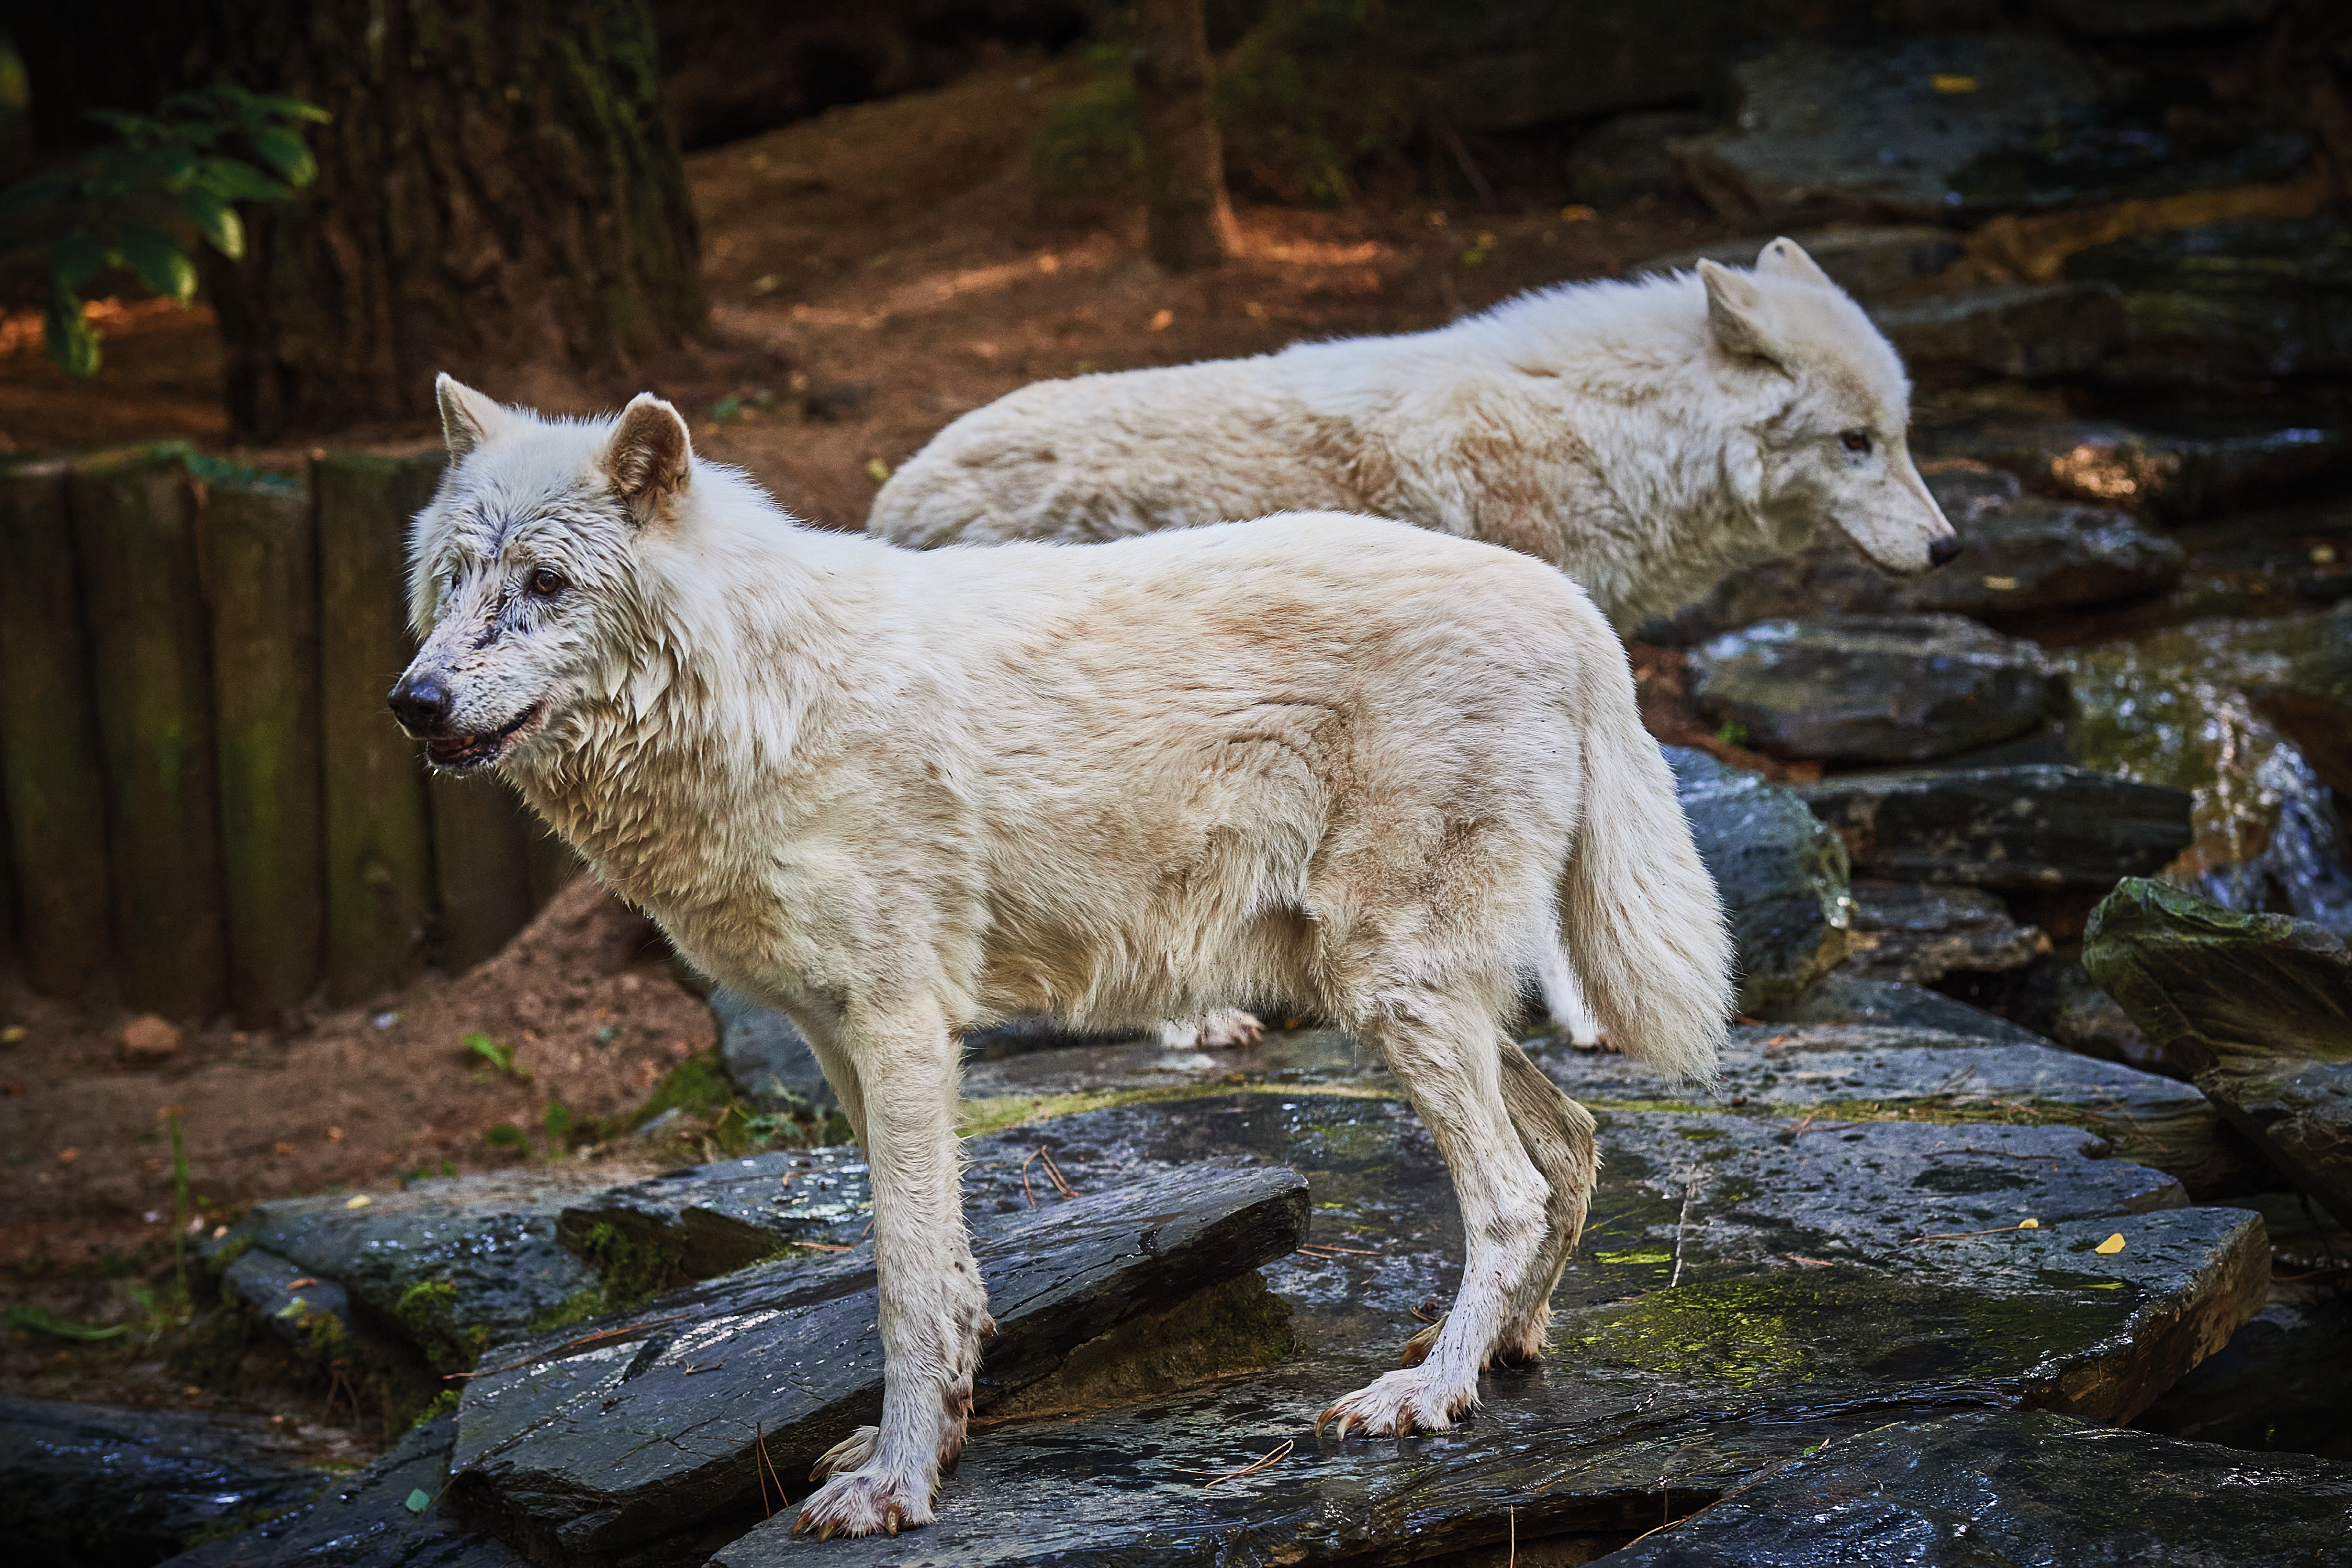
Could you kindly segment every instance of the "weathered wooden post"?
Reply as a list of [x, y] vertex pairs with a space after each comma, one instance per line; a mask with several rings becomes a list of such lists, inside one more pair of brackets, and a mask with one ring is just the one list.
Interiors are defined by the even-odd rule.
[[18, 947], [28, 984], [44, 994], [77, 998], [91, 995], [108, 971], [111, 942], [105, 810], [82, 605], [68, 507], [68, 464], [54, 459], [14, 461], [0, 469], [0, 799], [5, 801]]
[[440, 964], [454, 973], [495, 954], [534, 913], [528, 837], [537, 820], [511, 789], [498, 777], [436, 774], [428, 782], [441, 920]]
[[405, 535], [408, 520], [430, 500], [445, 460], [437, 451], [405, 458], [355, 453], [321, 454], [313, 463], [312, 488], [317, 499], [321, 746], [325, 814], [328, 996], [341, 1005], [365, 999], [403, 980], [421, 963], [433, 924], [435, 879], [424, 773], [415, 750], [389, 715], [384, 698], [412, 654], [405, 600]]
[[316, 544], [310, 491], [302, 475], [247, 473], [215, 476], [205, 480], [200, 535], [212, 604], [212, 646], [231, 1001], [240, 1023], [275, 1024], [309, 994], [320, 977], [324, 941], [323, 831], [319, 714], [319, 629]]
[[210, 1017], [226, 1004], [226, 963], [208, 639], [184, 444], [174, 443], [77, 459], [69, 481], [105, 781], [115, 937], [122, 999], [132, 1007], [184, 1018]]

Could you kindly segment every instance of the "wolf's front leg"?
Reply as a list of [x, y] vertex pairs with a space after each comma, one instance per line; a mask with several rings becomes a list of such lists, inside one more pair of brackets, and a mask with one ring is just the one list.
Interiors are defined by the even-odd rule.
[[819, 1464], [824, 1484], [805, 1500], [793, 1528], [818, 1535], [887, 1533], [933, 1519], [932, 1498], [942, 1468], [952, 1466], [963, 1444], [982, 1336], [993, 1330], [962, 1220], [955, 1117], [957, 1052], [935, 1013], [920, 1026], [849, 1031], [845, 1042], [863, 1089], [879, 1293], [879, 1329], [885, 1353], [885, 1389], [880, 1426], [851, 1439]]

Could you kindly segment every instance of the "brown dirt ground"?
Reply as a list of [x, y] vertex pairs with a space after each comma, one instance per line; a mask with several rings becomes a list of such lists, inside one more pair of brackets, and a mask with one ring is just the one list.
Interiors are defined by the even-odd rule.
[[[798, 515], [829, 527], [858, 527], [882, 475], [951, 419], [1034, 379], [1272, 351], [1300, 338], [1426, 329], [1535, 285], [1620, 273], [1629, 262], [1721, 234], [1697, 208], [1654, 203], [1595, 216], [1538, 194], [1447, 211], [1398, 190], [1340, 212], [1251, 206], [1239, 213], [1242, 254], [1213, 274], [1170, 279], [1148, 262], [1134, 190], [1076, 196], [1038, 188], [1026, 158], [1047, 98], [1080, 67], [1007, 58], [945, 89], [851, 108], [688, 159], [713, 308], [709, 339], [625, 379], [554, 395], [551, 406], [610, 407], [646, 384], [680, 402], [706, 454], [744, 466]], [[12, 1193], [0, 1219], [0, 1302], [37, 1302], [85, 1321], [135, 1318], [129, 1288], [167, 1262], [172, 1167], [160, 1114], [178, 1106], [205, 1226], [254, 1200], [336, 1186], [389, 1186], [404, 1173], [506, 1163], [482, 1136], [500, 1121], [534, 1128], [551, 1100], [581, 1117], [622, 1117], [668, 1066], [712, 1039], [707, 1011], [669, 978], [647, 924], [584, 881], [562, 896], [506, 952], [463, 977], [430, 976], [368, 1008], [325, 1015], [292, 1034], [197, 1028], [168, 1066], [130, 1066], [119, 1044], [128, 1015], [45, 1001], [0, 975], [0, 1024], [25, 1031], [0, 1049], [0, 1151]], [[43, 357], [35, 319], [0, 318], [0, 450], [79, 449], [173, 436], [250, 462], [292, 461], [299, 454], [234, 447], [219, 408], [220, 353], [208, 313], [146, 302], [109, 307], [105, 368], [89, 383], [69, 382]], [[182, 1386], [143, 1339], [67, 1349], [17, 1332], [0, 1354], [0, 1388], [84, 1398], [209, 1403], [212, 1394]], [[1647, 717], [1662, 735], [1759, 765], [1704, 736], [1681, 710], [1678, 656], [1636, 648]], [[477, 1030], [514, 1045], [529, 1086], [486, 1069], [460, 1043]], [[424, 426], [351, 431], [346, 443], [414, 440], [434, 433]]]

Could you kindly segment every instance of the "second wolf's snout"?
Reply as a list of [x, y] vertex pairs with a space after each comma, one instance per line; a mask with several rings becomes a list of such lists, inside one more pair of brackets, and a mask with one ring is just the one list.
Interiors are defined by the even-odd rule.
[[397, 721], [413, 736], [422, 739], [445, 733], [451, 708], [451, 699], [446, 687], [430, 675], [404, 675], [388, 693], [387, 703]]

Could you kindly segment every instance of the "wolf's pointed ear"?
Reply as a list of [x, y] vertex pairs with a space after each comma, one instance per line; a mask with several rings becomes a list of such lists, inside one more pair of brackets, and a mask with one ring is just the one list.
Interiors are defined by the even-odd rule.
[[1726, 353], [1737, 359], [1759, 360], [1783, 369], [1781, 353], [1769, 327], [1766, 301], [1752, 277], [1702, 258], [1696, 267], [1706, 294], [1709, 330], [1716, 342]]
[[615, 490], [626, 500], [640, 523], [652, 520], [663, 502], [685, 489], [690, 477], [691, 450], [688, 426], [673, 405], [650, 393], [638, 395], [625, 408], [603, 462]]
[[512, 423], [516, 416], [500, 405], [445, 373], [437, 376], [435, 388], [448, 456], [453, 462], [462, 459]]
[[1840, 288], [1802, 247], [1790, 238], [1782, 237], [1774, 239], [1763, 247], [1757, 259], [1756, 271], [1834, 290]]

